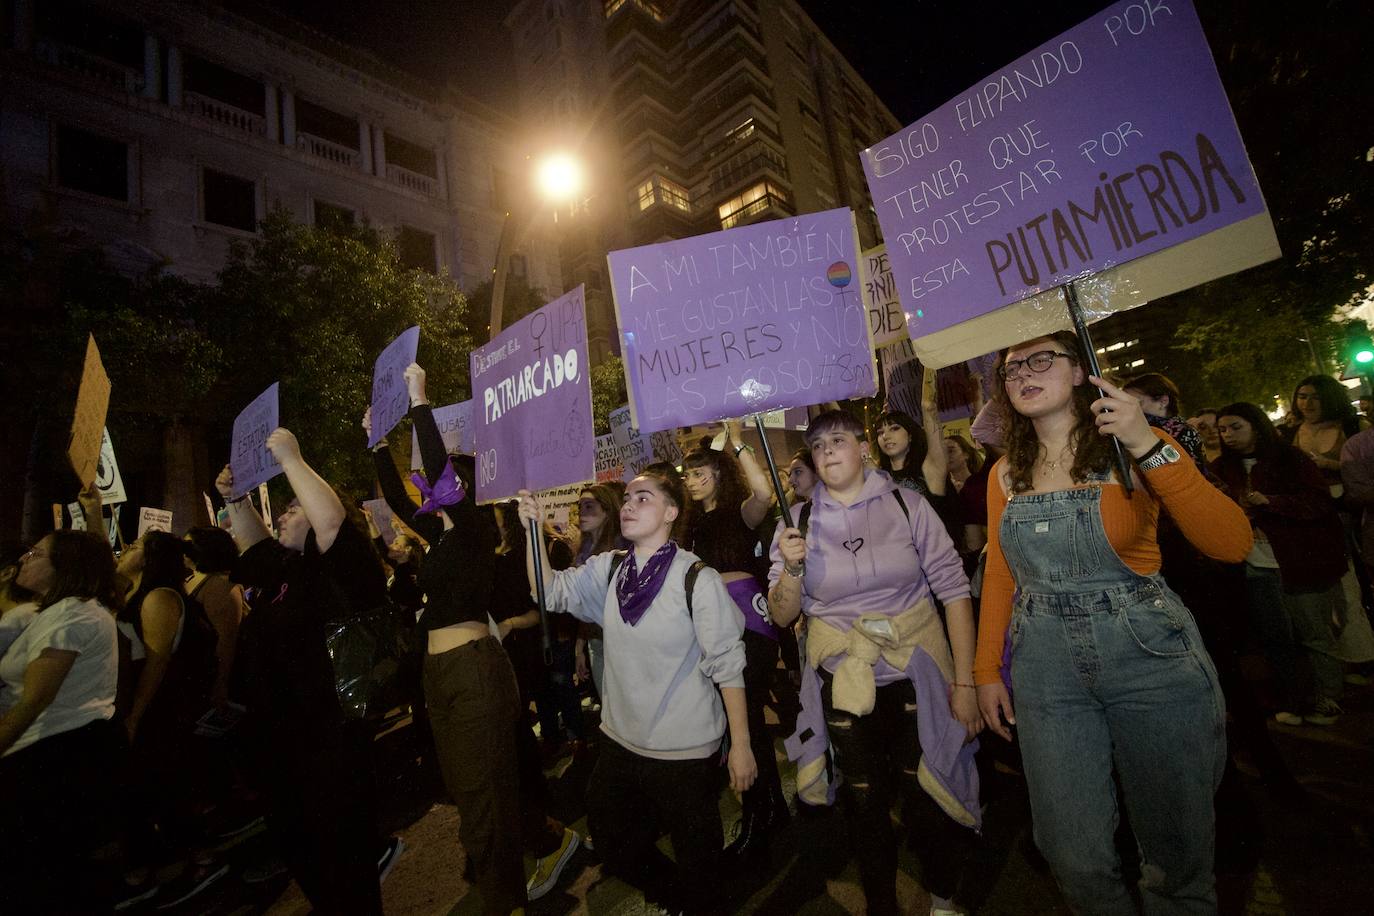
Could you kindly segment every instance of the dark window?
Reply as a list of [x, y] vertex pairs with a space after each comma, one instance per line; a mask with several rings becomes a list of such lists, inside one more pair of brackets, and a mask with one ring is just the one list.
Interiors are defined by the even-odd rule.
[[204, 204], [204, 217], [207, 222], [251, 232], [255, 231], [257, 226], [256, 190], [255, 182], [206, 168], [203, 174]]
[[412, 143], [387, 132], [384, 136], [386, 160], [410, 171], [437, 179], [436, 157], [433, 151], [417, 144]]
[[60, 124], [57, 133], [57, 181], [63, 187], [123, 201], [128, 201], [128, 145], [123, 142]]
[[188, 55], [185, 68], [185, 88], [189, 91], [212, 98], [242, 110], [261, 116], [265, 116], [265, 101], [263, 85], [259, 81], [193, 55]]
[[437, 263], [434, 234], [403, 225], [398, 232], [397, 241], [399, 259], [406, 268], [423, 270], [432, 273], [437, 272]]
[[527, 260], [524, 255], [512, 254], [509, 260], [509, 276], [518, 277], [523, 279], [527, 277]]
[[500, 210], [509, 210], [513, 204], [512, 194], [513, 190], [511, 174], [499, 168], [493, 168], [493, 205]]
[[355, 118], [338, 113], [300, 98], [295, 100], [296, 124], [298, 130], [355, 150], [359, 149], [359, 127]]
[[327, 229], [337, 229], [352, 226], [355, 222], [355, 211], [351, 209], [316, 200], [314, 205], [315, 225], [320, 228]]
[[142, 71], [144, 63], [144, 49], [143, 30], [136, 24], [128, 20], [111, 18], [90, 8], [89, 4], [48, 0], [37, 4], [35, 26], [39, 36], [78, 48], [96, 56], [134, 70]]

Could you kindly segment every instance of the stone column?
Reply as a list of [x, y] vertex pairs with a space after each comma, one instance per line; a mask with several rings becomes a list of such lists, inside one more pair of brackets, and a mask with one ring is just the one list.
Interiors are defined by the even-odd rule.
[[264, 81], [264, 102], [265, 136], [274, 142], [280, 140], [280, 131], [277, 87], [270, 82]]
[[372, 139], [372, 133], [371, 126], [365, 119], [358, 118], [359, 138], [360, 164], [363, 171], [369, 174], [373, 174]]
[[291, 91], [283, 88], [281, 94], [282, 143], [294, 149], [297, 140], [294, 95]]
[[374, 142], [376, 173], [379, 177], [387, 178], [387, 160], [386, 155], [385, 130], [379, 127], [374, 132]]

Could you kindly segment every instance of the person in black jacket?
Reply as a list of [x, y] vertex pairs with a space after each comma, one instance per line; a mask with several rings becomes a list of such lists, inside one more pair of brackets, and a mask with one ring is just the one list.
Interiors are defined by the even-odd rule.
[[215, 483], [228, 505], [231, 532], [241, 553], [232, 578], [258, 592], [240, 633], [240, 652], [249, 715], [245, 722], [267, 804], [267, 821], [289, 869], [318, 913], [382, 913], [379, 876], [401, 852], [400, 840], [383, 841], [378, 831], [371, 765], [371, 730], [345, 722], [325, 641], [327, 624], [383, 604], [386, 586], [380, 562], [364, 532], [347, 521], [345, 508], [334, 490], [304, 460], [294, 434], [279, 427], [266, 442], [297, 496], [278, 520], [279, 538], [275, 541], [245, 494], [234, 499], [233, 473], [226, 465]]

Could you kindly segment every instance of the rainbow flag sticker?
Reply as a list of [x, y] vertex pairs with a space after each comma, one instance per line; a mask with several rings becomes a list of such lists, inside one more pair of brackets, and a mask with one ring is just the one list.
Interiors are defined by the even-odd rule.
[[829, 283], [836, 288], [843, 288], [849, 285], [852, 279], [852, 272], [849, 264], [843, 261], [838, 261], [830, 265], [827, 271], [827, 278]]

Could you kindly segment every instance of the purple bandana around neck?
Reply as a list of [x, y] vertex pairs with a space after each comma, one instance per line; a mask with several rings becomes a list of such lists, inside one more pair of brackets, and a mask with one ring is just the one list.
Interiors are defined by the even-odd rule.
[[646, 563], [642, 574], [638, 571], [634, 548], [630, 549], [618, 572], [616, 584], [616, 592], [622, 619], [632, 627], [637, 624], [660, 591], [677, 552], [677, 545], [670, 540], [657, 550]]
[[440, 509], [458, 504], [464, 499], [466, 494], [463, 482], [458, 479], [452, 464], [445, 461], [444, 469], [432, 488], [423, 475], [416, 473], [411, 475], [411, 479], [419, 491], [424, 500], [421, 506], [415, 510], [416, 514], [436, 512]]

